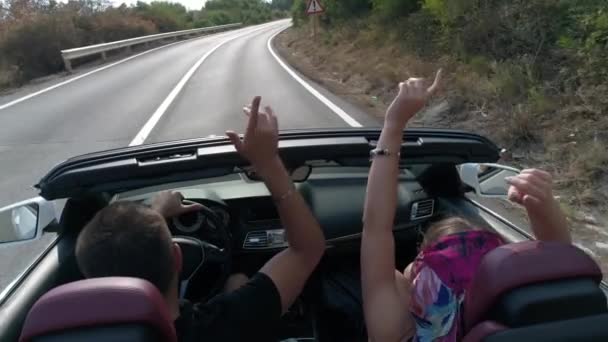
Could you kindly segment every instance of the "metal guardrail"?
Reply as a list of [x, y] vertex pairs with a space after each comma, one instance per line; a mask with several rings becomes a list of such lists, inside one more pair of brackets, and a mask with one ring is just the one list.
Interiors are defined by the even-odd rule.
[[60, 51], [67, 71], [71, 72], [72, 70], [71, 60], [78, 58], [97, 54], [101, 54], [102, 59], [106, 60], [106, 52], [109, 51], [121, 48], [125, 48], [130, 49], [132, 45], [142, 44], [146, 44], [149, 42], [169, 38], [175, 38], [183, 36], [200, 34], [201, 33], [211, 33], [218, 32], [242, 26], [242, 23], [236, 23], [224, 25], [216, 26], [194, 29], [177, 31], [150, 35], [138, 37], [117, 41], [69, 49]]

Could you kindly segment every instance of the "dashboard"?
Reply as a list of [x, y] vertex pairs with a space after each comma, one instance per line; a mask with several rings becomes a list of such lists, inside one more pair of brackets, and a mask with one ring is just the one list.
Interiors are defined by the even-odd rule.
[[227, 229], [233, 243], [233, 250], [258, 250], [280, 248], [287, 246], [284, 230], [280, 222], [278, 213], [270, 196], [236, 199], [220, 202], [202, 198], [187, 198], [187, 200], [202, 204], [209, 208], [220, 220], [224, 227], [216, 227], [212, 221], [202, 211], [184, 214], [169, 220], [168, 225], [174, 235], [187, 235], [194, 236], [200, 239], [213, 242], [218, 236], [218, 229]]
[[[136, 200], [148, 200], [158, 191], [169, 189], [181, 192], [187, 200], [200, 203], [211, 209], [222, 223], [223, 227], [216, 227], [212, 221], [201, 212], [188, 213], [169, 220], [168, 225], [174, 235], [188, 235], [212, 242], [218, 236], [217, 229], [227, 229], [231, 239], [233, 251], [248, 253], [260, 252], [283, 248], [287, 246], [285, 231], [269, 192], [262, 182], [248, 180], [242, 177], [232, 175], [200, 184], [193, 183], [169, 185], [165, 188], [143, 189], [119, 195], [121, 199]], [[306, 182], [296, 184], [297, 189], [307, 202], [323, 229], [328, 245], [336, 245], [342, 242], [359, 240], [362, 229], [362, 219], [368, 172], [324, 173], [318, 175], [312, 174]], [[408, 170], [404, 170], [400, 176], [398, 188], [398, 206], [395, 219], [395, 230], [406, 230], [418, 228], [436, 214], [435, 201], [425, 190]]]

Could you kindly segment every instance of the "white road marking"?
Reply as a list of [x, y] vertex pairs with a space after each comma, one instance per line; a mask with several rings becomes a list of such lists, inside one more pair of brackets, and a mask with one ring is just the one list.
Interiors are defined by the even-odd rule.
[[315, 89], [308, 83], [304, 80], [294, 71], [281, 60], [278, 56], [273, 49], [271, 45], [272, 40], [280, 33], [289, 27], [289, 26], [281, 30], [280, 30], [268, 39], [267, 44], [268, 49], [272, 55], [281, 66], [298, 82], [307, 90], [320, 101], [324, 104], [349, 125], [352, 127], [362, 127], [362, 125], [357, 121]]
[[263, 26], [254, 30], [248, 31], [242, 34], [234, 36], [223, 41], [215, 46], [199, 59], [188, 71], [177, 84], [148, 120], [128, 146], [135, 146], [143, 144], [143, 143], [171, 104], [175, 99], [188, 81], [200, 66], [212, 53], [225, 44], [235, 39], [261, 30], [266, 28], [271, 25], [263, 25]]
[[[183, 43], [190, 40], [202, 38], [206, 38], [209, 36], [202, 36], [189, 39], [183, 40], [160, 46], [126, 58], [99, 68], [78, 76], [72, 78], [49, 87], [30, 94], [12, 101], [4, 104], [0, 104], [0, 110], [2, 110], [24, 101], [57, 88], [104, 70], [112, 67], [154, 51], [171, 46], [176, 44]], [[229, 33], [232, 31], [227, 31], [222, 33]]]
[[12, 101], [2, 105], [0, 105], [0, 110], [2, 110], [29, 99], [57, 88], [73, 82], [96, 73], [133, 59], [162, 48], [165, 48], [185, 41], [179, 41], [172, 43], [154, 48], [132, 56], [126, 58], [99, 68], [78, 76], [72, 78], [49, 87], [25, 96]]

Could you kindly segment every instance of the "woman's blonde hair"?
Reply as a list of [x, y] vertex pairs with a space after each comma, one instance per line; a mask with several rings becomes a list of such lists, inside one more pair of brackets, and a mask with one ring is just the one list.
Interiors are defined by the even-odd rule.
[[435, 242], [440, 238], [447, 235], [458, 233], [470, 230], [475, 230], [474, 226], [470, 222], [465, 219], [458, 217], [453, 217], [444, 219], [434, 223], [426, 230], [422, 243], [420, 247], [423, 249], [431, 245]]

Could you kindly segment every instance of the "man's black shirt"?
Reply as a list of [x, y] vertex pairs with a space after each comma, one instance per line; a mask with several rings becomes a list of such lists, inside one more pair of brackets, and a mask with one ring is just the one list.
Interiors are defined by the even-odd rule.
[[180, 302], [180, 317], [174, 322], [179, 342], [250, 341], [277, 341], [276, 333], [281, 319], [282, 309], [280, 296], [274, 283], [268, 276], [262, 273], [256, 273], [246, 285], [232, 292], [218, 295], [206, 303], [193, 304], [187, 301]]

